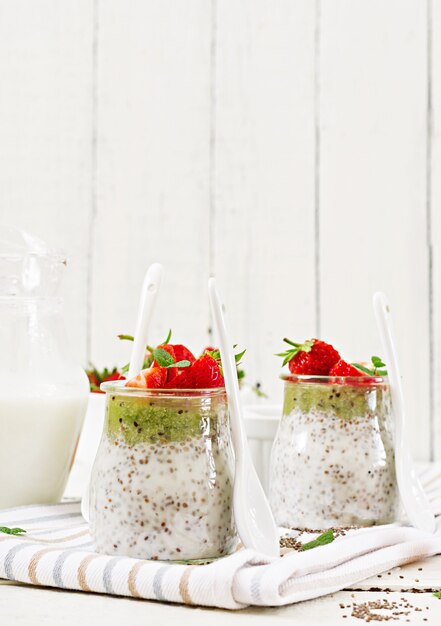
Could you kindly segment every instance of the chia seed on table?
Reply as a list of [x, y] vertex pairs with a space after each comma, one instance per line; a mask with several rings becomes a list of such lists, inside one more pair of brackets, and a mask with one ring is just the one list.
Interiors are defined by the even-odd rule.
[[[423, 612], [422, 608], [413, 606], [407, 599], [401, 597], [400, 601], [376, 600], [360, 603], [353, 603], [350, 605], [339, 604], [341, 609], [352, 608], [351, 616], [359, 619], [363, 619], [365, 622], [376, 621], [397, 621], [404, 617], [406, 622], [409, 622], [408, 616], [413, 612]], [[347, 614], [341, 616], [346, 619]], [[379, 610], [384, 612], [378, 613]]]

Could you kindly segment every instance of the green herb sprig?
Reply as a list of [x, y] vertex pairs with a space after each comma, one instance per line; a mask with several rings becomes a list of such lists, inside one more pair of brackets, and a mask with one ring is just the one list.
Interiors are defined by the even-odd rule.
[[384, 369], [386, 366], [380, 357], [376, 356], [371, 356], [372, 368], [368, 368], [358, 363], [352, 363], [353, 366], [364, 373], [370, 376], [387, 376], [387, 371], [388, 370]]
[[168, 368], [179, 367], [188, 367], [192, 364], [187, 360], [182, 360], [178, 362], [175, 362], [171, 354], [162, 348], [155, 348], [152, 353], [153, 358], [160, 367]]
[[3, 533], [11, 535], [20, 535], [27, 532], [26, 530], [19, 528], [0, 527], [0, 533]]
[[324, 545], [328, 544], [334, 541], [335, 537], [332, 528], [323, 533], [313, 540], [302, 545], [302, 551], [315, 548]]

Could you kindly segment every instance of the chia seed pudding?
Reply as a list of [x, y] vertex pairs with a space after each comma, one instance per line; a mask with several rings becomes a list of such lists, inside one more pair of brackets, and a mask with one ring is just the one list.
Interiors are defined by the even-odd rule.
[[104, 430], [91, 478], [90, 513], [91, 530], [98, 553], [117, 554], [152, 560], [191, 560], [220, 557], [234, 551], [237, 541], [232, 512], [233, 458], [225, 390], [219, 389], [179, 391], [130, 389], [117, 383], [106, 383], [101, 387], [107, 391], [106, 416]]
[[397, 519], [399, 501], [395, 470], [393, 428], [389, 385], [381, 378], [345, 378], [286, 376], [283, 414], [271, 453], [270, 472], [270, 502], [277, 524], [288, 527], [325, 529], [331, 526], [366, 526], [389, 523]]

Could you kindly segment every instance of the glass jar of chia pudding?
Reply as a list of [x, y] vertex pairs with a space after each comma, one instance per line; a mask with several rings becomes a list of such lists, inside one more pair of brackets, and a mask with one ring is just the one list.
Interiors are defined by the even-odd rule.
[[237, 539], [232, 510], [233, 471], [234, 463], [230, 433], [226, 394], [224, 388], [180, 390], [158, 389], [144, 389], [125, 387], [123, 382], [107, 382], [100, 386], [107, 394], [104, 430], [91, 476], [89, 510], [91, 531], [98, 552], [158, 560], [193, 560], [219, 557], [231, 553], [235, 548]]
[[330, 527], [363, 526], [389, 523], [397, 520], [399, 500], [395, 469], [393, 425], [389, 385], [382, 377], [331, 377], [290, 375], [281, 377], [285, 382], [283, 413], [272, 449], [270, 465], [270, 502], [277, 524], [293, 528], [325, 529]]

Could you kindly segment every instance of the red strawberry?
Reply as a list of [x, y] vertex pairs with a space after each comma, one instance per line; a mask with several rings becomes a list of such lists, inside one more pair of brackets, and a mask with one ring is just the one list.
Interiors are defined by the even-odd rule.
[[202, 354], [206, 353], [210, 353], [218, 351], [218, 348], [212, 347], [213, 346], [209, 346], [205, 347], [202, 353]]
[[193, 380], [193, 388], [207, 388], [220, 387], [224, 386], [224, 379], [218, 362], [212, 357], [207, 354], [204, 354], [192, 364], [191, 369]]
[[167, 374], [167, 369], [160, 367], [150, 367], [150, 368], [143, 370], [135, 377], [127, 382], [124, 386], [139, 388], [162, 388], [165, 386]]
[[[174, 346], [168, 344], [157, 345], [157, 349], [162, 349], [164, 350], [171, 355], [175, 363], [177, 360], [176, 355], [174, 350]], [[157, 363], [153, 360], [152, 367], [158, 367]]]
[[166, 388], [175, 389], [186, 389], [193, 388], [193, 378], [191, 370], [192, 370], [192, 366], [184, 368], [180, 368], [180, 370], [174, 378], [170, 378], [167, 382], [165, 386]]
[[183, 369], [181, 373], [171, 383], [167, 383], [167, 387], [173, 387], [181, 389], [187, 388], [211, 388], [224, 386], [224, 379], [217, 361], [207, 354], [203, 354], [202, 356], [195, 360], [191, 366]]
[[352, 377], [359, 376], [364, 376], [365, 374], [350, 364], [346, 362], [342, 359], [341, 359], [330, 369], [329, 376], [347, 377], [348, 376]]
[[117, 371], [116, 371], [104, 379], [102, 382], [114, 381], [121, 380], [125, 380], [125, 377], [122, 375]]
[[293, 374], [302, 375], [320, 375], [324, 376], [328, 375], [331, 369], [340, 359], [339, 353], [329, 344], [317, 339], [313, 339], [306, 341], [302, 344], [295, 343], [285, 338], [284, 341], [294, 347], [277, 355], [284, 357], [283, 365], [289, 362], [289, 369]]
[[[175, 363], [186, 360], [192, 364], [195, 360], [195, 358], [191, 351], [181, 344], [177, 344], [175, 345], [170, 345], [174, 352], [175, 358]], [[168, 376], [167, 380], [171, 382], [179, 375], [178, 374], [189, 367], [181, 368], [172, 367], [168, 369]], [[160, 346], [163, 347], [165, 350], [165, 346]]]
[[118, 372], [117, 368], [113, 368], [111, 371], [106, 368], [102, 371], [98, 371], [95, 367], [90, 370], [86, 370], [86, 373], [89, 379], [90, 387], [91, 392], [96, 393], [105, 393], [99, 389], [102, 382], [114, 381], [121, 380], [125, 380], [125, 377]]
[[175, 344], [171, 346], [174, 350], [176, 361], [174, 362], [184, 361], [182, 360], [187, 360], [191, 363], [195, 362], [195, 358], [191, 351], [182, 344]]
[[[176, 355], [174, 350], [174, 346], [167, 344], [162, 344], [158, 346], [157, 345], [157, 349], [161, 349], [167, 352], [173, 359], [176, 364], [177, 360]], [[167, 380], [173, 380], [177, 375], [176, 368], [172, 367], [166, 369], [167, 376]], [[152, 363], [151, 367], [159, 367], [155, 359]]]

